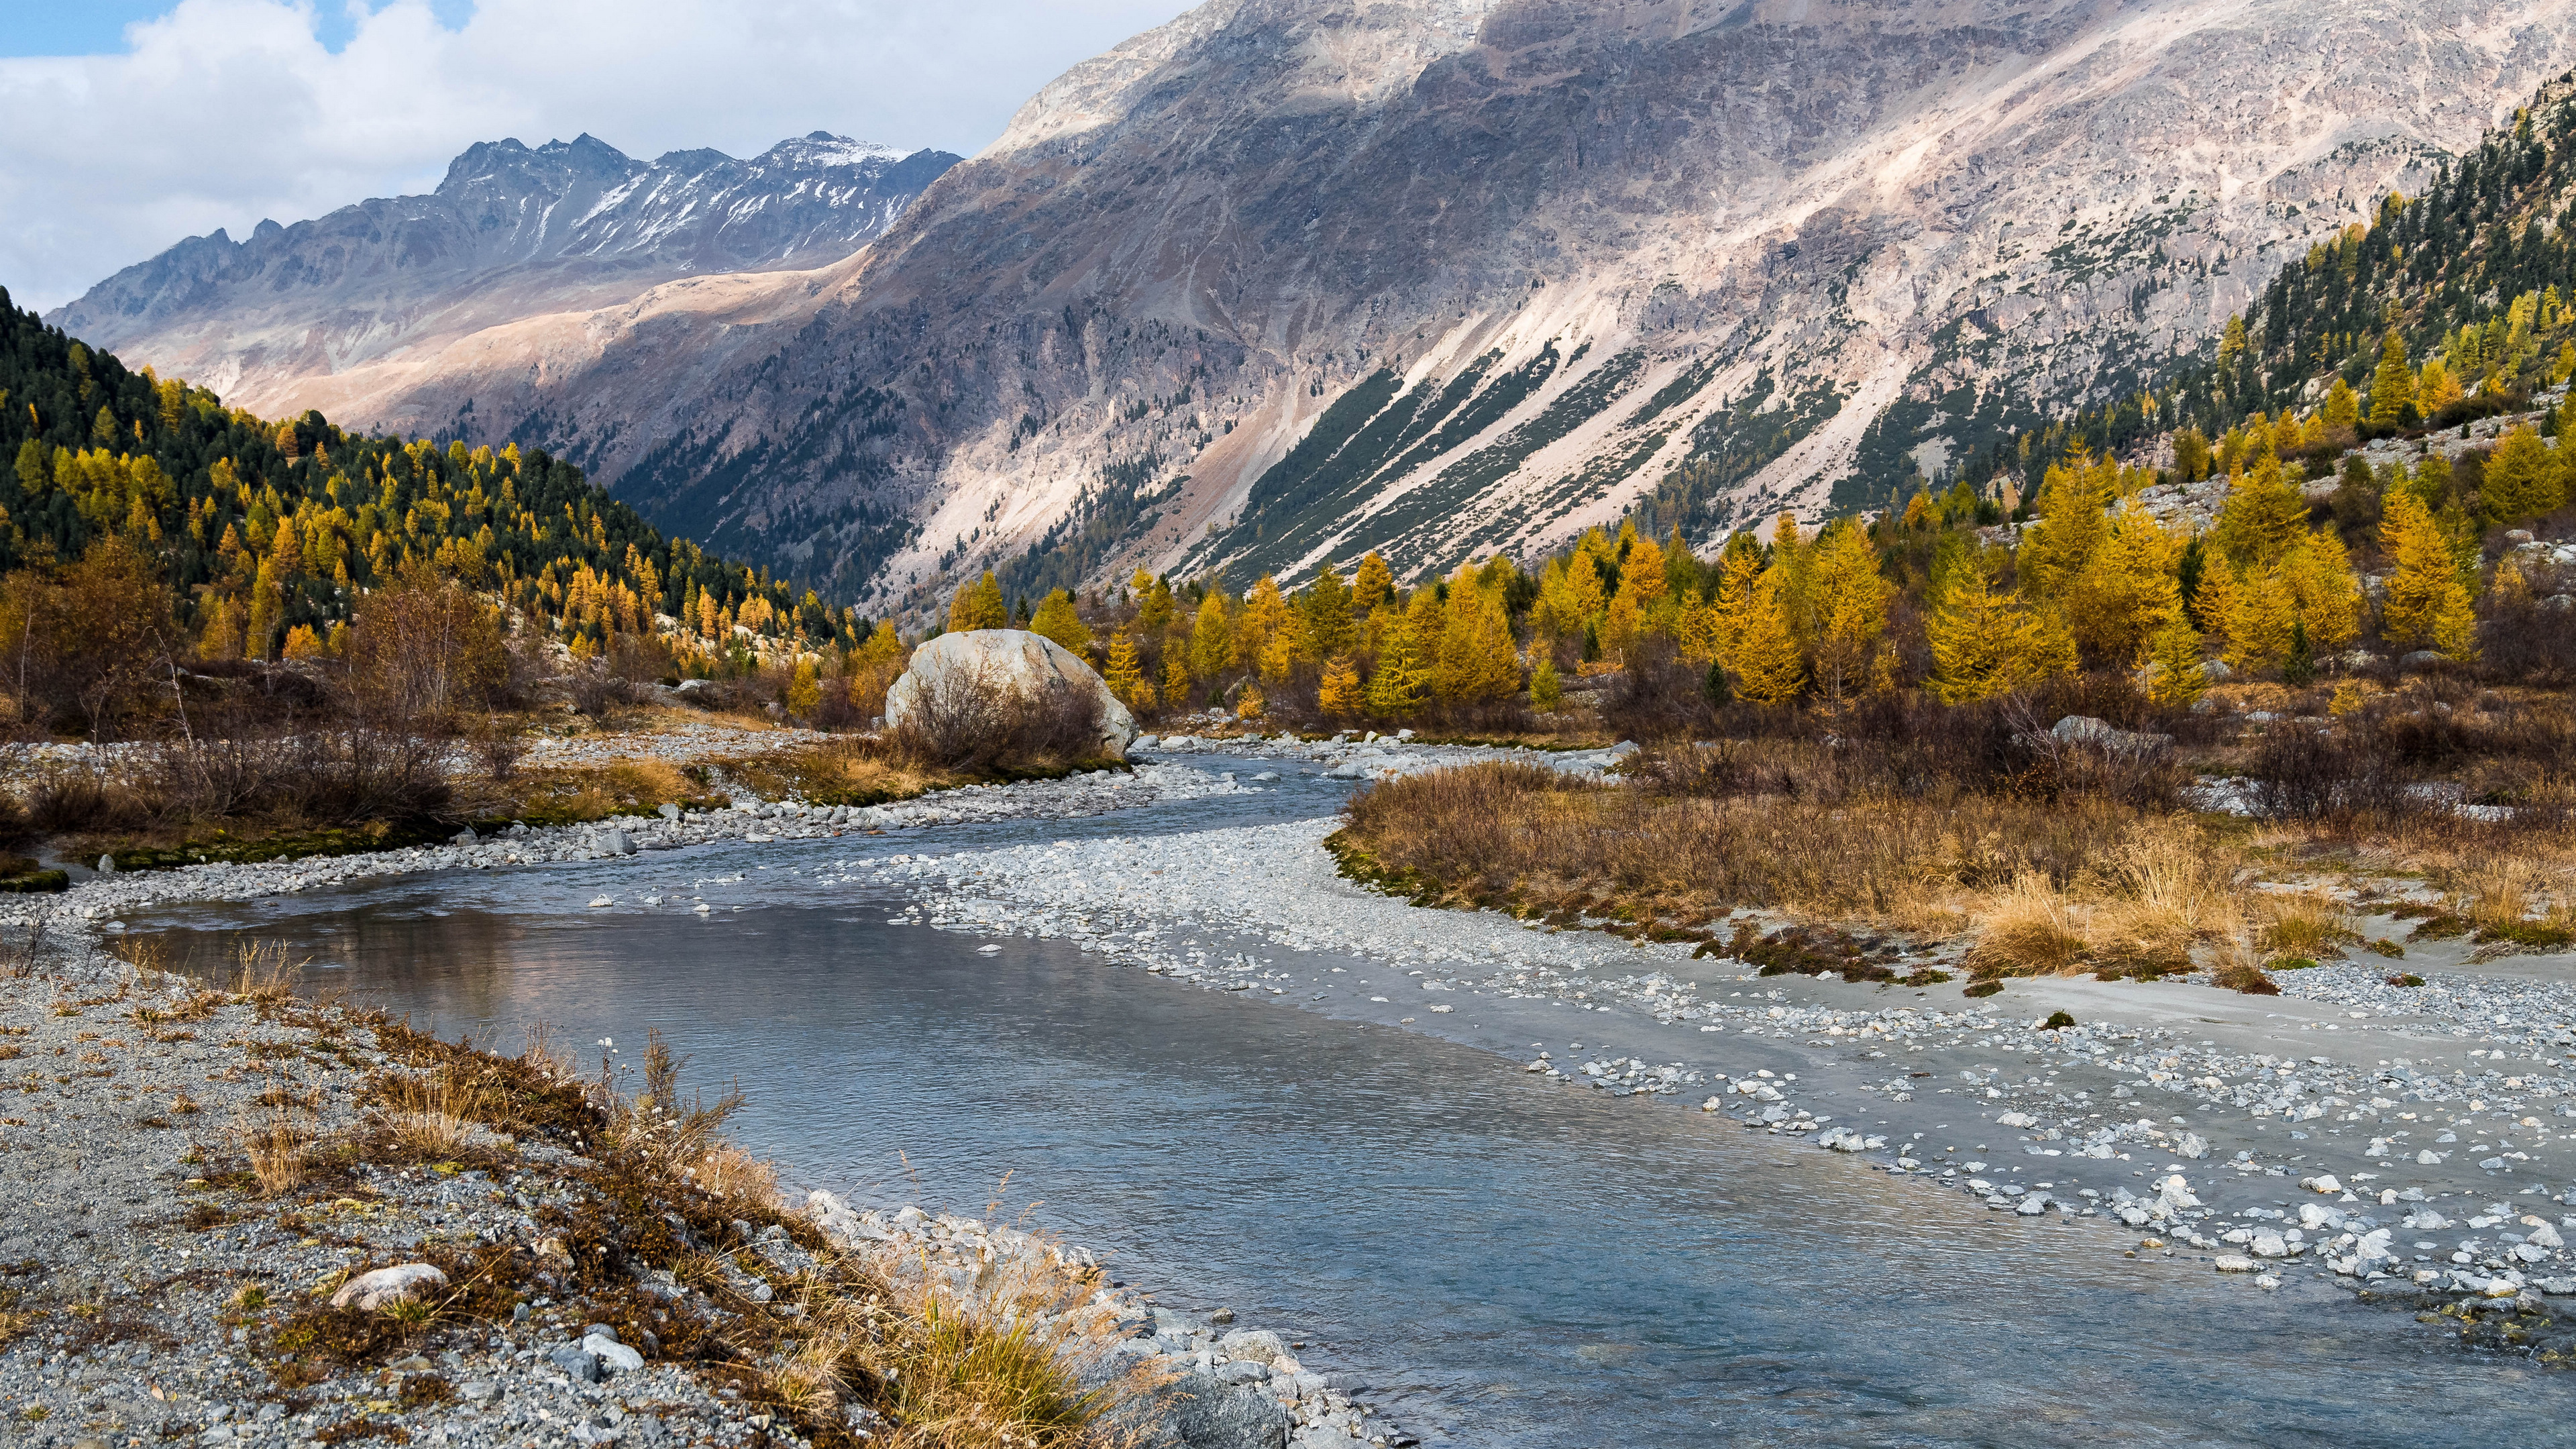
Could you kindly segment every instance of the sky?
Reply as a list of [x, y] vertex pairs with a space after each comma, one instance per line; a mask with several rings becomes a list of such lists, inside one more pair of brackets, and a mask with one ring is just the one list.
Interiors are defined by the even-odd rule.
[[1024, 99], [1066, 68], [1190, 8], [1185, 0], [187, 0], [0, 0], [0, 282], [16, 304], [46, 310], [183, 238], [225, 228], [238, 240], [265, 217], [289, 224], [358, 200], [431, 190], [453, 156], [475, 141], [514, 137], [531, 146], [588, 132], [639, 158], [706, 145], [743, 157], [816, 129], [911, 150], [928, 146], [971, 155], [995, 138]]

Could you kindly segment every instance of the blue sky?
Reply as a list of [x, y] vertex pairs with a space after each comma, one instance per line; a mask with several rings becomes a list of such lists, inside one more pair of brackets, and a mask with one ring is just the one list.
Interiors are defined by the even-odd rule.
[[[96, 55], [124, 49], [124, 29], [130, 22], [160, 18], [173, 8], [172, 0], [17, 0], [0, 0], [0, 14], [7, 15], [7, 25], [0, 28], [0, 55], [46, 57]], [[315, 30], [324, 47], [335, 54], [344, 48], [358, 27], [346, 6], [324, 2], [315, 8]], [[447, 29], [460, 27], [473, 11], [473, 0], [431, 0], [431, 8]]]
[[749, 156], [786, 137], [821, 130], [910, 150], [929, 146], [971, 155], [994, 139], [1026, 98], [1064, 70], [1188, 9], [1188, 0], [358, 0], [0, 0], [0, 236], [0, 284], [18, 304], [48, 309], [186, 237], [225, 228], [238, 239], [265, 217], [290, 223], [363, 199], [429, 190], [455, 154], [474, 142], [513, 136], [531, 145], [588, 132], [638, 157], [703, 146]]

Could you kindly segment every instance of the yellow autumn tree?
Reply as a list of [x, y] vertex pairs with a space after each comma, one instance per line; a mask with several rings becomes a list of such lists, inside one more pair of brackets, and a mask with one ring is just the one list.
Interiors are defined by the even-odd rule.
[[[1270, 676], [1265, 660], [1280, 637], [1291, 630], [1292, 612], [1273, 577], [1264, 575], [1246, 595], [1241, 613], [1234, 630], [1232, 662], [1238, 666], [1250, 666]], [[1292, 635], [1287, 642], [1293, 651], [1294, 643]]]
[[2451, 653], [2439, 640], [2446, 630], [2458, 647], [2468, 648], [2468, 634], [2459, 621], [2471, 613], [2467, 594], [2449, 541], [2421, 500], [2409, 489], [2391, 489], [2384, 500], [2380, 544], [2391, 565], [2383, 606], [2383, 634], [2393, 645], [2415, 648], [2430, 647]]
[[2333, 528], [2319, 527], [2285, 556], [2280, 572], [2290, 592], [2297, 618], [2312, 648], [2323, 652], [2339, 651], [2359, 634], [2362, 593], [2341, 537]]
[[1955, 572], [1927, 625], [1927, 637], [1935, 666], [1926, 688], [1943, 703], [1965, 703], [2016, 691], [2051, 676], [2074, 673], [2077, 664], [2072, 638], [2059, 623], [2027, 605], [2012, 592], [1995, 590], [1981, 571], [1966, 567]]
[[1009, 628], [1009, 610], [995, 575], [988, 569], [977, 581], [960, 589], [952, 600], [947, 627], [949, 632]]
[[1378, 664], [1369, 684], [1368, 701], [1371, 712], [1387, 718], [1412, 714], [1429, 700], [1442, 618], [1435, 590], [1427, 586], [1417, 589], [1409, 605], [1381, 646]]
[[1366, 702], [1361, 686], [1358, 668], [1352, 656], [1346, 653], [1336, 655], [1324, 663], [1318, 690], [1318, 709], [1328, 717], [1338, 719], [1350, 718], [1360, 713]]
[[1433, 696], [1445, 702], [1479, 702], [1507, 698], [1520, 688], [1519, 660], [1502, 602], [1474, 586], [1468, 570], [1462, 568], [1452, 582], [1445, 608], [1433, 682]]
[[1235, 634], [1221, 590], [1211, 587], [1206, 594], [1197, 613], [1189, 644], [1189, 668], [1191, 676], [1200, 680], [1212, 681], [1235, 661]]
[[2238, 568], [2221, 562], [2212, 566], [2234, 568], [2226, 611], [2221, 622], [2223, 641], [2220, 657], [2233, 669], [2267, 668], [2279, 664], [2291, 651], [2294, 627], [2298, 622], [2295, 599], [2277, 567]]
[[2048, 466], [2034, 504], [2035, 526], [2028, 531], [2016, 557], [2016, 571], [2025, 589], [2035, 597], [2058, 598], [2081, 575], [2105, 533], [2105, 510], [2117, 490], [2118, 464], [2107, 457], [2097, 462], [2086, 452]]
[[2206, 692], [2208, 681], [2199, 634], [2178, 618], [2156, 634], [2150, 647], [2148, 693], [2151, 700], [2168, 708], [2187, 708]]
[[2156, 635], [2182, 619], [2177, 569], [2187, 540], [2163, 526], [2132, 498], [2112, 514], [2083, 569], [2060, 580], [2059, 607], [2082, 653], [2093, 660], [2123, 668], [2136, 662]]
[[1152, 687], [1143, 677], [1137, 644], [1126, 632], [1122, 631], [1111, 636], [1105, 682], [1113, 695], [1132, 708], [1145, 708], [1151, 705]]
[[1803, 655], [1791, 625], [1785, 593], [1787, 573], [1776, 564], [1754, 580], [1736, 634], [1732, 660], [1739, 694], [1765, 704], [1785, 704], [1795, 699], [1805, 686], [1806, 673]]
[[2374, 375], [2371, 395], [2370, 420], [2375, 425], [2395, 425], [2401, 421], [2402, 409], [2415, 402], [2415, 378], [2409, 366], [2405, 346], [2399, 335], [2391, 329], [2384, 342], [2381, 359]]
[[1078, 656], [1088, 657], [1094, 642], [1091, 630], [1082, 622], [1070, 591], [1059, 589], [1047, 595], [1035, 612], [1030, 626], [1031, 631], [1049, 639]]
[[2308, 509], [2301, 489], [2286, 477], [2276, 457], [2266, 452], [2247, 471], [2233, 478], [2213, 530], [2213, 541], [2228, 558], [2241, 565], [2275, 564], [2305, 533]]
[[1553, 712], [1562, 704], [1562, 686], [1553, 659], [1542, 653], [1531, 677], [1529, 695], [1533, 707], [1542, 712]]
[[1351, 608], [1365, 614], [1387, 600], [1393, 592], [1391, 569], [1381, 555], [1372, 549], [1359, 563], [1352, 586]]
[[1886, 627], [1888, 600], [1893, 590], [1881, 573], [1877, 551], [1859, 522], [1846, 518], [1828, 526], [1815, 542], [1814, 605], [1817, 621], [1815, 676], [1818, 689], [1835, 704], [1863, 688], [1869, 661]]

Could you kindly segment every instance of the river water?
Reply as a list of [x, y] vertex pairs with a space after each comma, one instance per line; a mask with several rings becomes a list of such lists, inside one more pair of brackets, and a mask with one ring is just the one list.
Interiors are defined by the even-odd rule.
[[314, 963], [308, 978], [508, 1050], [536, 1023], [627, 1055], [658, 1027], [711, 1095], [737, 1079], [750, 1097], [734, 1135], [801, 1186], [1015, 1217], [1107, 1253], [1113, 1274], [1188, 1312], [1232, 1306], [1241, 1321], [1305, 1341], [1310, 1366], [1361, 1373], [1388, 1414], [1435, 1446], [2241, 1444], [2354, 1446], [2563, 1440], [2576, 1416], [2576, 1378], [2452, 1350], [2437, 1332], [2294, 1276], [2277, 1295], [2218, 1279], [2199, 1261], [2124, 1260], [2112, 1227], [2003, 1220], [1851, 1160], [1744, 1133], [1688, 1111], [1547, 1084], [1478, 1048], [1109, 968], [1064, 941], [1011, 940], [989, 957], [976, 937], [886, 923], [901, 899], [831, 864], [896, 853], [1253, 823], [1329, 812], [1343, 787], [1292, 779], [1279, 790], [1071, 822], [1026, 822], [889, 837], [724, 845], [579, 866], [393, 878], [253, 902], [160, 909], [130, 924], [163, 933], [181, 962], [218, 962], [238, 934], [282, 941]]

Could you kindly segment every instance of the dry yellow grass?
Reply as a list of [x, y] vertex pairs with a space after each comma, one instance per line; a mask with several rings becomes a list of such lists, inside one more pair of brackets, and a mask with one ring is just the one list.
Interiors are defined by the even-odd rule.
[[2258, 922], [2253, 941], [2259, 949], [2278, 955], [2317, 959], [2339, 947], [2362, 939], [2340, 901], [2322, 890], [2249, 891], [2250, 915]]
[[235, 999], [264, 1008], [273, 1008], [292, 1002], [302, 974], [302, 963], [290, 961], [283, 943], [244, 942], [237, 949], [235, 980], [231, 991]]
[[385, 1088], [391, 1135], [400, 1147], [425, 1159], [454, 1157], [473, 1138], [476, 1122], [488, 1114], [486, 1086], [464, 1073], [452, 1069], [394, 1077]]
[[313, 1129], [279, 1110], [261, 1123], [245, 1118], [236, 1126], [236, 1135], [249, 1159], [251, 1169], [263, 1197], [278, 1197], [302, 1185], [309, 1175], [310, 1156], [318, 1137]]

